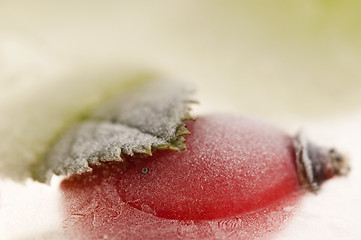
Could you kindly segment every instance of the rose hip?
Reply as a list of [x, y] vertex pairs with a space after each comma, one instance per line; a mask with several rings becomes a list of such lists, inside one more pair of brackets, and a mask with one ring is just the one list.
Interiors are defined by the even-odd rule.
[[119, 176], [118, 189], [119, 196], [126, 202], [136, 208], [153, 214], [160, 217], [171, 219], [209, 219], [233, 216], [259, 208], [294, 191], [300, 187], [297, 176], [294, 151], [291, 138], [279, 130], [261, 122], [247, 118], [228, 116], [212, 116], [208, 117], [200, 117], [195, 121], [186, 122], [191, 135], [186, 138], [188, 148], [185, 152], [162, 151], [155, 152], [153, 157], [132, 165], [123, 173]]
[[[134, 156], [125, 163], [118, 163], [95, 166], [93, 172], [73, 176], [62, 182], [62, 188], [65, 194], [65, 205], [68, 213], [67, 220], [82, 215], [85, 221], [97, 217], [101, 227], [107, 221], [116, 226], [125, 229], [122, 233], [124, 237], [135, 236], [131, 229], [146, 230], [150, 226], [157, 231], [177, 231], [163, 222], [166, 221], [182, 221], [213, 221], [244, 216], [253, 211], [264, 209], [304, 188], [316, 190], [322, 182], [336, 174], [345, 174], [348, 168], [345, 162], [334, 150], [326, 151], [306, 141], [302, 135], [292, 138], [280, 130], [266, 123], [246, 117], [227, 115], [213, 115], [186, 122], [187, 127], [191, 134], [186, 137], [187, 150], [183, 152], [176, 152], [168, 150], [155, 151], [152, 157], [145, 158]], [[85, 208], [84, 204], [74, 204], [72, 196], [80, 194], [77, 198], [96, 205]], [[94, 195], [94, 189], [99, 187], [103, 188], [101, 195]], [[242, 226], [228, 231], [243, 231]], [[192, 237], [199, 237], [201, 233], [196, 231]], [[104, 217], [114, 211], [114, 217]], [[148, 236], [144, 234], [137, 237], [144, 239]], [[115, 233], [109, 230], [110, 236]], [[94, 228], [84, 227], [89, 230]]]

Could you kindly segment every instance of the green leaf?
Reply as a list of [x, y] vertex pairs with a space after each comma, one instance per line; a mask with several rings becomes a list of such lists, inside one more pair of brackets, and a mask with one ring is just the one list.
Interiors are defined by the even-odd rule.
[[70, 175], [91, 171], [90, 165], [98, 164], [109, 161], [124, 161], [124, 155], [131, 156], [138, 154], [151, 155], [153, 150], [168, 149], [180, 151], [186, 149], [184, 136], [189, 133], [184, 124], [185, 120], [192, 119], [189, 113], [189, 105], [195, 101], [190, 97], [194, 90], [187, 84], [168, 81], [157, 81], [129, 94], [123, 95], [92, 112], [83, 121], [72, 128], [57, 141], [48, 153], [41, 164], [36, 165], [33, 176], [36, 180], [45, 181], [54, 173], [58, 175]]
[[115, 98], [141, 86], [155, 78], [153, 73], [135, 70], [118, 70], [114, 72], [106, 70], [96, 70], [85, 73], [77, 74], [77, 70], [71, 71], [66, 71], [71, 73], [58, 74], [57, 77], [48, 77], [48, 79], [39, 79], [39, 82], [34, 82], [25, 89], [19, 84], [11, 88], [1, 90], [13, 93], [13, 97], [9, 97], [0, 102], [0, 177], [5, 178], [10, 178], [17, 181], [22, 181], [32, 176], [36, 168], [40, 166], [50, 148], [65, 131], [88, 116], [91, 111]]

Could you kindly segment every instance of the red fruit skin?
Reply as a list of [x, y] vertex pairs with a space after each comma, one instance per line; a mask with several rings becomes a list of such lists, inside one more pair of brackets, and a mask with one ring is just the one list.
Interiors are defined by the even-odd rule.
[[[261, 229], [257, 229], [258, 233], [273, 231], [279, 229], [279, 223], [284, 221], [285, 216], [282, 212], [282, 203], [289, 197], [300, 191], [295, 162], [295, 156], [291, 138], [280, 130], [261, 121], [244, 117], [227, 115], [213, 115], [186, 122], [187, 128], [192, 134], [186, 137], [187, 151], [177, 152], [168, 150], [156, 151], [153, 156], [131, 163], [124, 168], [124, 164], [118, 163], [106, 164], [94, 167], [93, 172], [72, 177], [62, 182], [66, 212], [66, 226], [73, 232], [94, 232], [90, 236], [102, 234], [108, 237], [120, 232], [123, 237], [150, 239], [148, 235], [176, 238], [186, 231], [189, 238], [213, 238], [218, 234], [220, 238], [233, 235], [238, 239], [256, 237], [254, 226], [251, 230], [244, 223], [255, 221]], [[273, 219], [267, 224], [269, 217], [265, 213], [275, 211], [270, 209], [277, 209], [280, 220]], [[220, 225], [223, 221], [231, 221], [233, 227], [225, 231]], [[180, 224], [188, 224], [195, 226], [189, 236], [189, 226], [182, 228]], [[149, 234], [139, 234], [139, 231], [144, 231]], [[209, 230], [213, 223], [216, 227]], [[243, 224], [239, 225], [240, 218]]]

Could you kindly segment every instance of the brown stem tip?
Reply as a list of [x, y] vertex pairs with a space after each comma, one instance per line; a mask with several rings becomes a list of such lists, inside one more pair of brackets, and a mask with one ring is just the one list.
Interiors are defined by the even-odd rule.
[[308, 141], [303, 132], [299, 132], [293, 139], [293, 144], [295, 149], [297, 170], [299, 179], [303, 187], [308, 189], [312, 191], [317, 191], [320, 187], [321, 183], [328, 179], [338, 175], [347, 175], [350, 169], [347, 159], [339, 153], [333, 148], [329, 149], [318, 146]]

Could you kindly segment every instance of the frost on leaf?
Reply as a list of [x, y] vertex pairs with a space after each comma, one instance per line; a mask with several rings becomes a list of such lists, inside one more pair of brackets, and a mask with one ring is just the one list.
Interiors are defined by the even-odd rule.
[[151, 155], [152, 150], [159, 149], [185, 150], [184, 135], [189, 133], [183, 122], [191, 117], [189, 113], [190, 109], [189, 105], [195, 101], [191, 97], [193, 89], [183, 83], [179, 83], [166, 81], [160, 81], [151, 84], [135, 92], [128, 94], [116, 99], [96, 110], [86, 117], [84, 121], [70, 129], [56, 142], [46, 156], [42, 166], [37, 166], [34, 172], [34, 178], [41, 181], [46, 181], [52, 173], [59, 175], [67, 175], [91, 171], [90, 165], [97, 165], [109, 161], [124, 161], [123, 156], [131, 156], [137, 153]]

